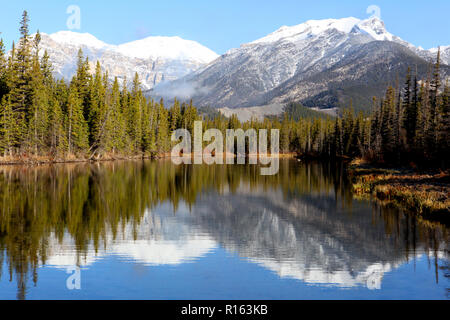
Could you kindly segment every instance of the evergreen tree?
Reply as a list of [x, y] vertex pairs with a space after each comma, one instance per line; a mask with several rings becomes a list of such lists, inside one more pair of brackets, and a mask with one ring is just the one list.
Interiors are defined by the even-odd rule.
[[157, 136], [156, 138], [158, 150], [161, 153], [165, 153], [169, 151], [170, 143], [169, 129], [168, 112], [164, 106], [163, 100], [162, 99], [157, 107], [158, 111], [158, 117]]
[[49, 100], [47, 95], [48, 89], [45, 85], [45, 79], [41, 69], [39, 57], [39, 45], [41, 38], [39, 31], [36, 35], [34, 43], [34, 56], [32, 62], [31, 76], [30, 77], [31, 102], [28, 124], [28, 130], [27, 141], [32, 151], [36, 154], [45, 149], [47, 141], [48, 111]]
[[27, 133], [27, 124], [26, 120], [29, 114], [31, 103], [30, 75], [31, 63], [31, 44], [28, 25], [29, 21], [27, 11], [24, 11], [20, 25], [20, 32], [21, 36], [17, 50], [13, 49], [11, 56], [8, 80], [9, 80], [10, 96], [10, 102], [15, 116], [14, 116], [17, 126], [15, 134], [16, 147], [20, 149]]
[[108, 115], [108, 109], [106, 103], [107, 94], [100, 63], [97, 61], [95, 74], [93, 78], [91, 79], [89, 87], [89, 97], [88, 101], [89, 111], [88, 121], [89, 133], [89, 141], [92, 149], [97, 152], [102, 151], [105, 147], [105, 126]]
[[432, 159], [436, 157], [437, 129], [437, 113], [440, 106], [439, 101], [440, 75], [440, 48], [438, 51], [436, 63], [435, 62], [433, 77], [430, 83], [429, 92], [429, 104], [427, 122], [426, 126], [425, 141], [426, 152], [429, 159]]
[[84, 58], [82, 49], [79, 49], [78, 54], [77, 65], [77, 69], [75, 77], [71, 80], [76, 89], [82, 102], [85, 119], [89, 119], [90, 111], [89, 106], [90, 100], [89, 102], [91, 92], [90, 89], [90, 82], [91, 80], [89, 62], [88, 57]]
[[286, 153], [290, 151], [290, 135], [291, 131], [289, 117], [287, 113], [285, 113], [284, 116], [281, 128], [280, 137], [280, 151], [284, 153]]
[[18, 129], [15, 121], [14, 114], [10, 100], [5, 96], [4, 96], [0, 102], [0, 150], [3, 156], [13, 156], [14, 148], [16, 144], [16, 140], [17, 135], [15, 133]]
[[[48, 132], [49, 136], [49, 145], [51, 154], [55, 157], [59, 157], [63, 156], [68, 149], [67, 138], [65, 133], [64, 122], [64, 116], [61, 104], [57, 97], [58, 89], [55, 94], [49, 99], [49, 109], [48, 114], [49, 122], [48, 120], [49, 126]], [[62, 90], [66, 90], [65, 86]]]
[[134, 152], [138, 152], [142, 151], [141, 145], [142, 141], [142, 110], [143, 102], [144, 98], [141, 90], [139, 78], [137, 72], [133, 81], [133, 87], [130, 98], [130, 103], [129, 107], [127, 111], [127, 120], [128, 132], [130, 139], [132, 150]]
[[397, 126], [395, 122], [394, 123], [395, 117], [394, 111], [395, 109], [395, 90], [390, 86], [387, 91], [385, 99], [383, 102], [382, 112], [381, 119], [381, 134], [382, 148], [383, 158], [386, 160], [392, 160], [393, 154], [395, 150], [397, 143], [395, 135], [395, 129]]
[[404, 91], [403, 104], [403, 108], [405, 111], [405, 115], [403, 125], [405, 129], [406, 133], [406, 140], [407, 150], [410, 150], [414, 144], [416, 132], [417, 119], [418, 107], [418, 95], [417, 74], [414, 79], [414, 83], [413, 88], [411, 82], [411, 71], [409, 67]]
[[125, 124], [123, 114], [121, 110], [121, 103], [120, 90], [118, 80], [116, 76], [113, 86], [112, 85], [111, 99], [109, 107], [107, 113], [105, 128], [105, 147], [107, 151], [111, 151], [114, 153], [116, 153], [123, 150], [125, 145]]
[[449, 85], [447, 81], [442, 94], [442, 98], [441, 107], [439, 111], [439, 121], [437, 139], [438, 137], [438, 159], [440, 159], [443, 167], [450, 167], [450, 90]]
[[170, 131], [172, 132], [181, 127], [180, 121], [181, 115], [181, 110], [180, 106], [179, 101], [175, 98], [174, 104], [171, 109], [170, 112]]
[[82, 102], [79, 96], [79, 94], [75, 86], [70, 86], [69, 90], [67, 108], [67, 118], [66, 122], [68, 137], [68, 150], [69, 154], [86, 151], [89, 146], [88, 125], [84, 117], [83, 113], [83, 109]]
[[5, 53], [5, 49], [3, 41], [4, 40], [0, 38], [0, 101], [2, 100], [3, 96], [7, 94], [9, 90], [8, 91], [7, 80], [7, 61]]

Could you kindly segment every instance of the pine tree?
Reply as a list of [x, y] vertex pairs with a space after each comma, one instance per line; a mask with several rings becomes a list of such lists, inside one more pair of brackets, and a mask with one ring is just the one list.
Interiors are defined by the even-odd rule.
[[20, 25], [20, 30], [21, 36], [17, 50], [14, 48], [11, 55], [8, 79], [8, 85], [10, 89], [10, 102], [15, 116], [14, 116], [17, 126], [16, 135], [15, 139], [17, 148], [21, 147], [27, 133], [27, 124], [26, 120], [29, 114], [29, 108], [31, 104], [31, 91], [30, 87], [31, 63], [31, 44], [28, 25], [29, 20], [27, 11], [24, 11]]
[[8, 91], [7, 82], [7, 60], [5, 54], [5, 49], [3, 41], [4, 40], [0, 38], [0, 101], [2, 101], [3, 96], [7, 94], [9, 90]]
[[90, 144], [95, 150], [100, 149], [104, 147], [101, 140], [102, 128], [103, 123], [106, 112], [105, 99], [106, 91], [103, 85], [102, 72], [101, 67], [99, 62], [97, 61], [95, 73], [89, 84], [89, 95], [88, 104], [89, 112], [88, 116], [89, 136], [89, 140]]
[[425, 143], [427, 156], [429, 159], [433, 159], [436, 157], [437, 129], [437, 113], [440, 106], [439, 101], [440, 75], [440, 48], [437, 55], [437, 60], [434, 66], [434, 70], [433, 77], [430, 83], [429, 94], [429, 104], [427, 121], [425, 137]]
[[180, 127], [181, 111], [180, 105], [178, 100], [175, 98], [174, 104], [171, 109], [170, 112], [170, 131], [172, 132], [179, 128]]
[[10, 100], [4, 95], [0, 103], [0, 150], [4, 156], [13, 156], [14, 148], [16, 144], [16, 137], [17, 125], [14, 116], [14, 114]]
[[335, 150], [334, 155], [338, 157], [342, 157], [343, 155], [343, 143], [342, 126], [342, 122], [337, 116], [336, 118], [334, 128], [334, 148], [333, 146], [334, 152]]
[[405, 87], [403, 101], [403, 108], [405, 111], [405, 115], [403, 125], [405, 129], [406, 133], [406, 140], [407, 150], [409, 150], [413, 147], [415, 139], [416, 131], [418, 107], [418, 93], [417, 74], [414, 79], [414, 84], [412, 87], [411, 80], [411, 71], [409, 67]]
[[45, 85], [45, 79], [41, 69], [39, 57], [39, 45], [41, 38], [40, 34], [38, 31], [34, 43], [34, 56], [32, 62], [32, 66], [30, 79], [31, 101], [28, 123], [28, 128], [27, 143], [33, 152], [37, 155], [45, 148], [46, 144], [48, 120], [48, 89]]
[[116, 77], [113, 84], [111, 91], [111, 99], [107, 109], [108, 116], [106, 117], [105, 130], [105, 148], [108, 152], [112, 150], [113, 154], [123, 150], [125, 145], [125, 127], [124, 118], [121, 109], [120, 89], [117, 77]]
[[68, 138], [67, 136], [68, 144], [68, 148], [69, 154], [85, 151], [89, 148], [88, 126], [83, 114], [83, 109], [82, 102], [75, 86], [70, 86], [69, 91], [67, 106], [67, 118], [66, 123]]
[[142, 145], [143, 143], [143, 150], [146, 154], [151, 155], [155, 155], [157, 147], [156, 146], [156, 137], [158, 117], [158, 112], [152, 99], [144, 106], [143, 117], [142, 130], [143, 140]]
[[427, 107], [425, 94], [426, 95], [425, 85], [426, 84], [422, 83], [418, 91], [418, 101], [417, 114], [416, 131], [414, 143], [414, 148], [418, 154], [422, 150], [424, 150], [424, 146], [425, 142], [424, 139], [426, 127], [426, 111]]
[[50, 87], [54, 85], [53, 71], [49, 56], [47, 51], [46, 49], [41, 60], [40, 67], [41, 65], [41, 71], [44, 78], [45, 84], [46, 86]]
[[[49, 129], [48, 127], [50, 152], [55, 157], [59, 157], [63, 156], [68, 149], [67, 138], [65, 133], [64, 122], [64, 116], [61, 104], [56, 95], [59, 93], [63, 93], [58, 90], [56, 90], [55, 94], [50, 97], [49, 102], [49, 109], [48, 113], [49, 121]], [[65, 85], [63, 89], [65, 92]]]
[[82, 49], [79, 49], [78, 53], [77, 64], [77, 68], [76, 75], [73, 77], [72, 82], [76, 89], [82, 102], [83, 106], [83, 111], [85, 119], [89, 119], [90, 109], [89, 101], [90, 97], [90, 82], [91, 80], [89, 62], [88, 57], [84, 58]]
[[393, 155], [397, 143], [394, 135], [395, 133], [396, 124], [394, 122], [395, 117], [394, 113], [395, 107], [395, 90], [390, 86], [387, 91], [385, 99], [383, 103], [381, 119], [381, 132], [382, 148], [383, 158], [386, 160], [392, 160]]
[[445, 85], [444, 90], [442, 94], [441, 105], [439, 112], [439, 121], [437, 137], [438, 141], [438, 157], [441, 161], [443, 163], [443, 167], [450, 167], [450, 90], [448, 80]]
[[284, 116], [281, 128], [280, 137], [280, 151], [284, 153], [286, 153], [290, 151], [290, 137], [291, 131], [289, 117], [287, 113], [285, 113]]
[[133, 88], [131, 94], [130, 100], [130, 104], [127, 111], [127, 120], [128, 132], [132, 149], [132, 151], [137, 153], [142, 151], [142, 112], [143, 100], [145, 100], [142, 93], [138, 74], [136, 72], [133, 82]]
[[169, 152], [170, 143], [169, 130], [168, 112], [166, 108], [164, 107], [164, 103], [162, 99], [157, 107], [158, 113], [158, 117], [157, 136], [156, 138], [158, 151], [161, 153]]

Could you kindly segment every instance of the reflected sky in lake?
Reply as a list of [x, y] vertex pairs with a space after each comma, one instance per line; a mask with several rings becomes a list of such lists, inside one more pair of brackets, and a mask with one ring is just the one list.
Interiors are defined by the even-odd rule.
[[[0, 267], [0, 299], [448, 299], [450, 284], [448, 228], [442, 224], [425, 221], [395, 209], [382, 207], [368, 201], [354, 199], [342, 165], [304, 164], [290, 160], [281, 161], [279, 176], [263, 177], [256, 166], [175, 166], [168, 161], [123, 162], [95, 164], [62, 165], [47, 167], [0, 167]], [[81, 267], [81, 290], [69, 290], [65, 284], [70, 275], [66, 270], [74, 266]]]

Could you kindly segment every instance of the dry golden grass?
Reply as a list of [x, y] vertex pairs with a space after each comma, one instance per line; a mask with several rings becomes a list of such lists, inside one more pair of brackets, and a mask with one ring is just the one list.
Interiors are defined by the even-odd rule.
[[393, 202], [403, 207], [420, 214], [438, 213], [450, 213], [450, 175], [447, 171], [436, 174], [418, 174], [409, 170], [375, 168], [368, 166], [363, 161], [359, 160], [351, 163], [350, 172], [353, 177], [353, 185], [355, 194], [360, 196], [369, 195], [377, 198], [382, 201]]

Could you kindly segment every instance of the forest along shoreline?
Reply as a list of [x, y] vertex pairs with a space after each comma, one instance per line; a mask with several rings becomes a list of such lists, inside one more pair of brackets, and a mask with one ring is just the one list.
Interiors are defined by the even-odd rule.
[[428, 219], [441, 221], [450, 224], [450, 174], [449, 170], [445, 171], [437, 170], [429, 170], [420, 172], [410, 168], [385, 168], [378, 166], [374, 166], [362, 160], [354, 160], [349, 163], [348, 170], [350, 178], [353, 184], [353, 192], [356, 197], [375, 200], [384, 204], [392, 204]]

